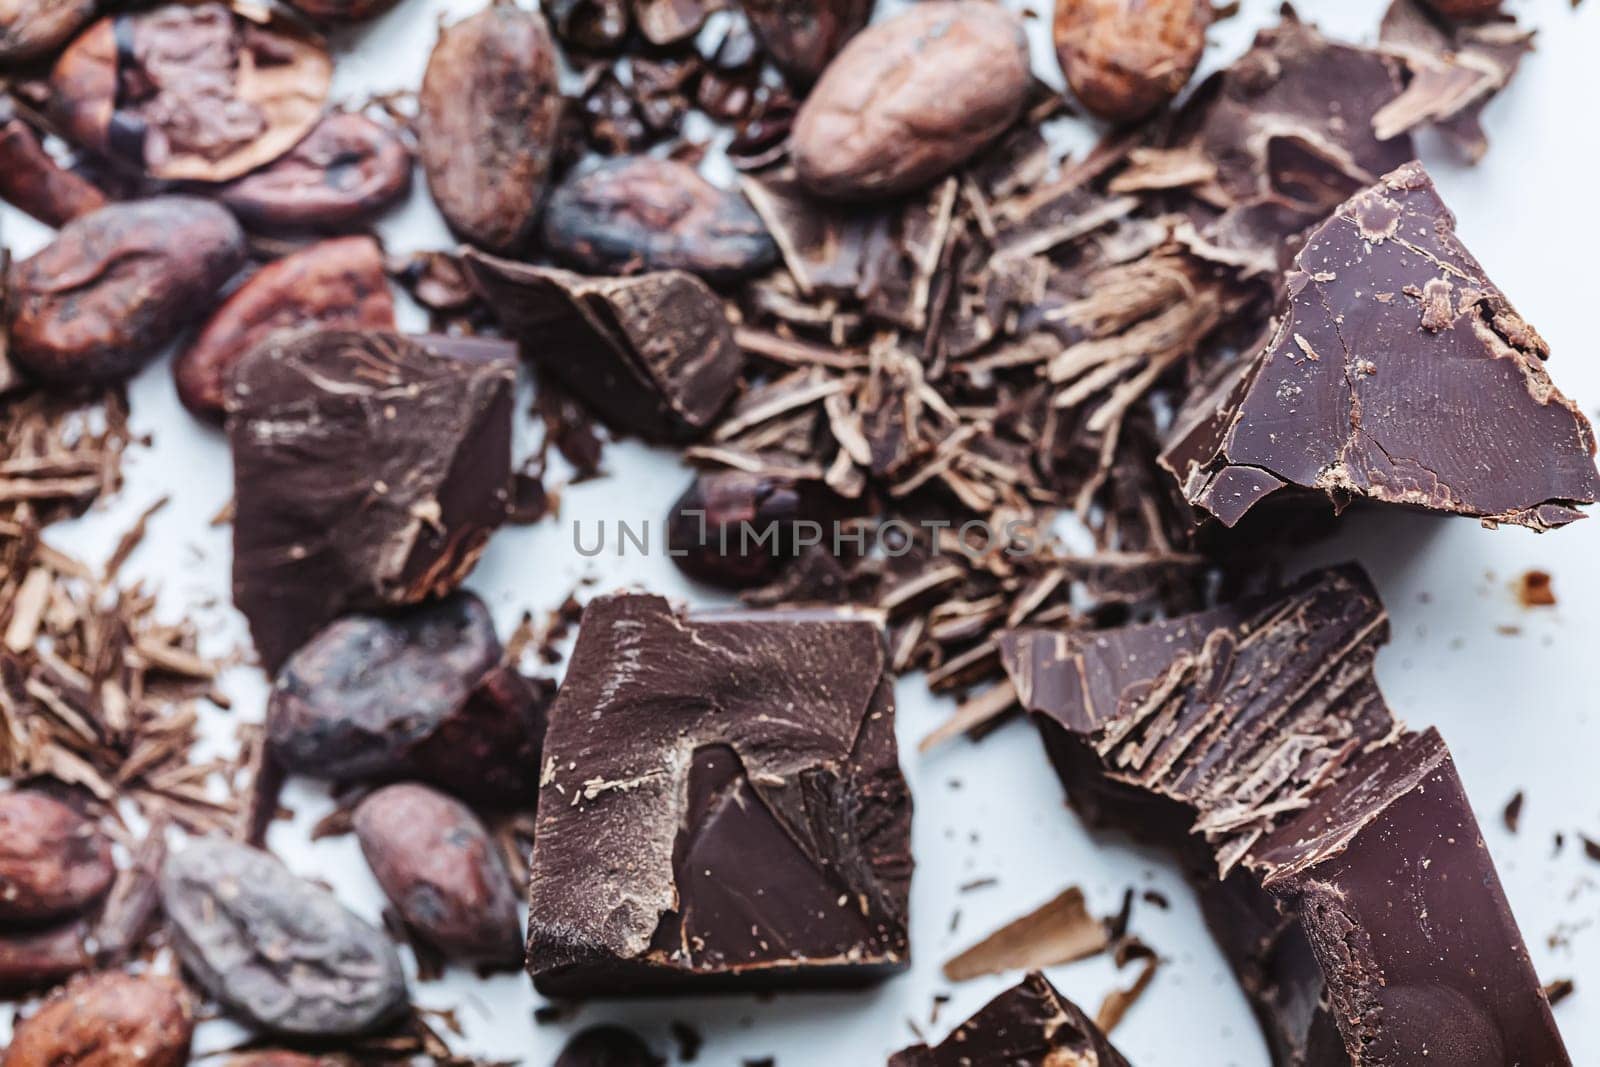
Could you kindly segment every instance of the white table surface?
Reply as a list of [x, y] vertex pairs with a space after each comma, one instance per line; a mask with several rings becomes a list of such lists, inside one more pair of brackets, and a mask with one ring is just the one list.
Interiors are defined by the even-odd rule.
[[[460, 1009], [463, 1051], [545, 1067], [574, 1029], [610, 1020], [633, 1024], [665, 1054], [670, 1020], [687, 1020], [708, 1039], [697, 1062], [717, 1066], [769, 1055], [782, 1067], [869, 1067], [913, 1039], [908, 1020], [938, 1035], [1016, 979], [1015, 975], [950, 986], [938, 965], [986, 931], [1077, 883], [1099, 913], [1114, 912], [1126, 887], [1159, 890], [1171, 910], [1136, 904], [1132, 928], [1167, 960], [1114, 1039], [1139, 1067], [1263, 1067], [1268, 1061], [1258, 1030], [1183, 881], [1162, 855], [1085, 831], [1068, 810], [1031, 727], [1016, 722], [976, 746], [962, 741], [920, 756], [914, 744], [952, 709], [911, 677], [897, 687], [902, 758], [915, 795], [912, 972], [868, 993], [588, 1003], [572, 1021], [535, 1026], [532, 1009], [542, 1001], [518, 974], [483, 980], [463, 971], [417, 989], [422, 1006]], [[1390, 512], [1350, 517], [1334, 539], [1308, 548], [1305, 565], [1357, 558], [1372, 571], [1394, 617], [1394, 638], [1377, 665], [1390, 703], [1414, 725], [1437, 724], [1450, 742], [1541, 976], [1575, 978], [1578, 992], [1556, 1012], [1577, 1064], [1600, 1064], [1600, 865], [1584, 857], [1576, 832], [1600, 838], [1600, 705], [1593, 696], [1600, 650], [1600, 519], [1540, 537], [1519, 529], [1485, 531], [1472, 522]], [[1476, 168], [1452, 165], [1446, 148], [1425, 140], [1422, 149], [1470, 248], [1552, 346], [1555, 381], [1592, 415], [1600, 411], [1600, 347], [1595, 249], [1600, 247], [1600, 123], [1595, 116], [1600, 4], [1572, 12], [1566, 0], [1513, 0], [1513, 8], [1540, 29], [1539, 50], [1487, 116], [1492, 149]], [[198, 425], [178, 406], [165, 359], [132, 382], [132, 425], [155, 443], [128, 453], [126, 490], [81, 520], [52, 529], [51, 542], [99, 562], [141, 509], [165, 493], [172, 499], [123, 573], [157, 585], [163, 612], [201, 619], [208, 651], [227, 652], [245, 638], [242, 620], [228, 605], [229, 532], [207, 524], [231, 494], [227, 446], [218, 432]], [[582, 575], [598, 576], [600, 589], [634, 585], [706, 605], [716, 599], [684, 583], [663, 556], [585, 560], [573, 550], [572, 522], [658, 523], [689, 475], [674, 454], [627, 443], [607, 448], [608, 477], [566, 490], [560, 520], [499, 532], [468, 584], [491, 604], [505, 636], [525, 608], [540, 613], [557, 605]], [[418, 86], [440, 13], [471, 13], [477, 0], [403, 0], [391, 14], [340, 38], [335, 98]], [[287, 795], [299, 818], [273, 828], [270, 844], [296, 870], [333, 881], [348, 906], [375, 920], [382, 900], [350, 837], [309, 844], [305, 830], [329, 807], [322, 787], [296, 783]], [[379, 227], [391, 251], [451, 246], [420, 180], [410, 202]], [[266, 683], [257, 670], [239, 667], [223, 679], [236, 709], [206, 712], [207, 738], [231, 751], [235, 724], [261, 717]], [[1302, 9], [1334, 37], [1373, 40], [1383, 0], [1313, 0]], [[1051, 979], [1092, 1013], [1106, 991], [1133, 978], [1099, 958], [1051, 970]], [[1242, 14], [1212, 30], [1207, 68], [1236, 57], [1254, 30], [1275, 20], [1276, 0], [1246, 0]], [[1510, 583], [1529, 567], [1552, 572], [1558, 607], [1521, 608]], [[42, 246], [50, 232], [0, 205], [0, 233], [20, 257]], [[1517, 836], [1501, 827], [1501, 806], [1520, 788], [1528, 796]], [[226, 1025], [206, 1026], [198, 1046], [217, 1049], [239, 1036]], [[1039, 70], [1060, 83], [1043, 32], [1036, 39]], [[936, 993], [951, 996], [935, 1026], [927, 1025]], [[963, 894], [958, 886], [987, 876], [999, 885]], [[408, 306], [405, 325], [421, 328], [421, 315]], [[1554, 856], [1556, 832], [1568, 843]]]

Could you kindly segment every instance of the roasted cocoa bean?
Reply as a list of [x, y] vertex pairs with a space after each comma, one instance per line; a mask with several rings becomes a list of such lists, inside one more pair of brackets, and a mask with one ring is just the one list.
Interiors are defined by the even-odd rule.
[[234, 1055], [225, 1061], [225, 1067], [348, 1067], [347, 1062], [336, 1057], [327, 1057], [295, 1052], [281, 1051], [258, 1051]]
[[921, 187], [959, 166], [1011, 125], [1023, 109], [1031, 80], [1027, 42], [1020, 20], [996, 5], [978, 0], [929, 0], [855, 35], [829, 66], [801, 107], [794, 126], [791, 150], [799, 178], [817, 194], [844, 199], [877, 198]]
[[0, 0], [0, 63], [10, 64], [40, 58], [62, 46], [94, 16], [97, 0]]
[[308, 1038], [337, 1038], [368, 1033], [395, 1017], [407, 1005], [407, 990], [399, 959], [387, 936], [343, 908], [331, 894], [299, 878], [272, 857], [248, 846], [218, 839], [200, 839], [168, 859], [162, 872], [162, 904], [171, 922], [175, 947], [189, 973], [211, 997], [249, 1022], [272, 1032]]
[[763, 222], [741, 195], [717, 189], [690, 167], [675, 161], [641, 156], [601, 161], [572, 173], [552, 192], [544, 214], [543, 235], [545, 247], [580, 270], [593, 274], [619, 274], [668, 269], [684, 269], [716, 283], [729, 282], [772, 266], [778, 251]]
[[608, 1025], [589, 1028], [574, 1036], [564, 1047], [551, 1067], [661, 1067], [666, 1061], [654, 1055], [642, 1039], [632, 1032], [621, 1027]]
[[335, 113], [324, 118], [303, 141], [271, 164], [222, 187], [216, 195], [249, 228], [265, 232], [300, 231], [338, 232], [359, 228], [402, 200], [411, 189], [412, 153], [395, 131], [359, 113]]
[[15, 114], [5, 98], [0, 96], [0, 198], [49, 226], [60, 227], [72, 219], [105, 206], [107, 198], [97, 186], [57, 163], [46, 150], [34, 130]]
[[718, 470], [700, 473], [672, 507], [667, 520], [667, 543], [674, 562], [686, 575], [705, 583], [728, 588], [746, 588], [769, 580], [796, 555], [796, 522], [822, 522], [836, 511], [829, 493], [787, 478], [735, 470]]
[[355, 811], [354, 826], [363, 852], [381, 888], [411, 931], [450, 960], [489, 966], [519, 967], [523, 956], [521, 924], [511, 882], [495, 844], [474, 814], [461, 802], [425, 786], [405, 783], [384, 787], [365, 799]]
[[234, 365], [267, 336], [280, 329], [294, 329], [314, 325], [362, 330], [395, 328], [394, 306], [378, 243], [371, 237], [348, 237], [319, 242], [265, 266], [238, 289], [216, 311], [192, 344], [172, 362], [179, 399], [195, 415], [219, 421], [223, 416], [227, 378]]
[[626, 37], [631, 24], [630, 9], [627, 0], [543, 0], [542, 6], [558, 39], [569, 46], [582, 50], [605, 51], [618, 47]]
[[768, 53], [786, 76], [799, 85], [809, 85], [816, 80], [849, 39], [867, 24], [873, 9], [873, 0], [744, 0], [743, 7]]
[[1428, 5], [1444, 17], [1455, 20], [1472, 21], [1490, 18], [1502, 12], [1503, 0], [1424, 0]]
[[545, 712], [555, 692], [552, 682], [528, 680], [513, 668], [500, 665], [487, 673], [459, 707], [404, 753], [405, 773], [435, 784], [461, 796], [496, 803], [524, 803], [537, 794], [540, 757], [546, 722]]
[[36, 791], [0, 792], [0, 924], [34, 924], [79, 914], [107, 894], [115, 875], [110, 842], [87, 820], [65, 804]]
[[493, 0], [489, 9], [442, 31], [428, 64], [421, 89], [419, 125], [420, 156], [432, 196], [452, 229], [471, 243], [499, 252], [517, 249], [533, 232], [556, 146], [562, 106], [554, 45], [544, 19], [505, 0]]
[[1203, 52], [1212, 9], [1209, 0], [1057, 0], [1053, 37], [1065, 78], [1079, 102], [1093, 114], [1118, 123], [1140, 120], [1170, 102], [1190, 79]]
[[268, 704], [267, 732], [274, 753], [288, 771], [331, 779], [383, 778], [406, 774], [412, 749], [459, 712], [478, 683], [497, 663], [502, 652], [486, 607], [471, 593], [458, 594], [390, 616], [349, 615], [327, 626], [288, 659], [277, 676]]
[[188, 1062], [194, 1023], [187, 991], [174, 979], [152, 974], [136, 976], [116, 971], [78, 978], [51, 996], [34, 1014], [16, 1027], [10, 1047], [0, 1057], [0, 1067], [184, 1067]]
[[13, 995], [51, 988], [64, 980], [93, 966], [94, 960], [88, 946], [90, 927], [84, 920], [75, 919], [46, 929], [0, 930], [0, 995]]
[[291, 7], [314, 19], [332, 22], [353, 22], [373, 18], [391, 9], [399, 0], [287, 0]]
[[662, 46], [674, 45], [687, 40], [695, 35], [704, 23], [708, 12], [707, 4], [702, 0], [633, 0], [634, 20], [644, 38], [652, 44]]
[[15, 267], [10, 305], [11, 357], [22, 368], [43, 381], [68, 385], [116, 381], [131, 375], [192, 320], [207, 313], [219, 289], [245, 262], [243, 231], [226, 210], [206, 200], [175, 196], [111, 205], [68, 223], [52, 244]]
[[232, 180], [281, 156], [301, 140], [320, 119], [332, 74], [332, 62], [320, 46], [277, 22], [264, 26], [235, 14], [219, 2], [168, 5], [150, 11], [102, 18], [76, 39], [62, 55], [50, 76], [55, 108], [67, 133], [81, 144], [161, 179], [221, 182]]

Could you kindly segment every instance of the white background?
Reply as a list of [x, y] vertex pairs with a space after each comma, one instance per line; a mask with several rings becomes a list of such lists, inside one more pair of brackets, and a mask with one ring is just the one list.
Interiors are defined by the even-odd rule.
[[[1100, 914], [1115, 911], [1125, 887], [1157, 889], [1173, 902], [1170, 911], [1137, 905], [1132, 928], [1167, 959], [1153, 986], [1114, 1036], [1135, 1065], [1266, 1065], [1259, 1033], [1184, 884], [1160, 855], [1086, 833], [1067, 809], [1031, 728], [1016, 723], [976, 746], [961, 741], [923, 757], [914, 743], [951, 711], [911, 677], [898, 688], [903, 761], [916, 797], [912, 972], [868, 993], [587, 1004], [573, 1022], [535, 1027], [531, 1013], [540, 1000], [521, 975], [482, 981], [463, 971], [417, 989], [421, 1005], [459, 1009], [469, 1051], [544, 1067], [575, 1028], [605, 1021], [632, 1022], [665, 1054], [669, 1020], [688, 1020], [708, 1038], [699, 1063], [737, 1065], [743, 1057], [774, 1056], [781, 1067], [874, 1065], [913, 1038], [908, 1019], [938, 1035], [1014, 980], [1014, 975], [949, 986], [938, 965], [990, 929], [1077, 883]], [[1437, 724], [1451, 744], [1541, 976], [1576, 978], [1579, 992], [1556, 1012], [1577, 1064], [1600, 1064], [1600, 930], [1600, 865], [1584, 858], [1576, 832], [1600, 838], [1595, 622], [1600, 609], [1600, 520], [1546, 535], [1394, 512], [1349, 517], [1334, 540], [1307, 549], [1305, 565], [1358, 557], [1373, 573], [1394, 617], [1394, 638], [1378, 665], [1391, 704], [1414, 725]], [[1593, 416], [1600, 407], [1600, 338], [1596, 338], [1600, 123], [1595, 116], [1600, 4], [1573, 12], [1565, 0], [1513, 0], [1513, 8], [1540, 29], [1539, 50], [1487, 117], [1492, 149], [1477, 168], [1453, 166], [1445, 148], [1425, 141], [1423, 151], [1470, 247], [1553, 348], [1554, 379]], [[126, 492], [81, 521], [51, 530], [52, 542], [99, 562], [141, 509], [165, 493], [173, 497], [123, 574], [156, 584], [165, 614], [202, 619], [207, 651], [224, 654], [243, 642], [242, 621], [228, 606], [229, 531], [207, 525], [230, 496], [230, 464], [221, 434], [197, 425], [177, 403], [164, 360], [132, 382], [133, 425], [155, 442], [128, 455]], [[584, 560], [572, 550], [571, 522], [622, 518], [656, 523], [689, 476], [674, 455], [628, 444], [607, 449], [609, 477], [566, 491], [560, 521], [498, 533], [469, 584], [492, 605], [505, 636], [525, 608], [538, 614], [557, 605], [582, 575], [597, 575], [599, 590], [633, 584], [704, 604], [714, 598], [683, 583], [664, 557]], [[335, 98], [418, 86], [440, 12], [471, 13], [477, 0], [403, 0], [395, 11], [340, 42]], [[304, 829], [328, 807], [321, 787], [296, 785], [288, 795], [300, 818], [274, 829], [270, 843], [297, 871], [334, 881], [352, 909], [376, 919], [382, 902], [351, 838], [308, 844]], [[450, 246], [420, 181], [410, 203], [380, 227], [391, 250]], [[235, 724], [261, 717], [265, 680], [243, 667], [224, 679], [236, 710], [208, 714], [209, 737], [231, 752]], [[1316, 0], [1302, 10], [1335, 37], [1372, 40], [1382, 0]], [[1055, 969], [1050, 977], [1092, 1013], [1106, 991], [1133, 978], [1102, 959]], [[1247, 0], [1242, 14], [1212, 30], [1208, 69], [1237, 56], [1254, 30], [1275, 20], [1276, 0]], [[1521, 609], [1510, 587], [1517, 574], [1534, 567], [1553, 572], [1557, 608]], [[0, 206], [4, 237], [20, 257], [43, 245], [49, 231]], [[1503, 830], [1499, 811], [1518, 788], [1528, 793], [1519, 835]], [[1042, 34], [1035, 55], [1044, 77], [1060, 80]], [[238, 1035], [211, 1025], [200, 1044], [215, 1049]], [[999, 886], [962, 895], [959, 885], [988, 876]], [[934, 995], [954, 997], [929, 1028]], [[1553, 856], [1556, 832], [1568, 843]]]

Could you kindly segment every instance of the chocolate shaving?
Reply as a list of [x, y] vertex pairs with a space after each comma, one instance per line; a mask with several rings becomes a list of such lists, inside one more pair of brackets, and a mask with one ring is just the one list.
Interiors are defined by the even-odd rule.
[[1111, 941], [1105, 923], [1089, 915], [1082, 890], [1074, 886], [1067, 889], [1047, 903], [999, 928], [979, 942], [945, 963], [942, 972], [948, 980], [958, 982], [1011, 970], [1031, 970], [1087, 958], [1105, 951]]

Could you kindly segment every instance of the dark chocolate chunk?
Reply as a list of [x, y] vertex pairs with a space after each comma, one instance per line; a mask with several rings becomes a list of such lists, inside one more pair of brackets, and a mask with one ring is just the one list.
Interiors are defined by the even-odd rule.
[[1548, 529], [1583, 517], [1576, 508], [1600, 496], [1593, 431], [1581, 411], [1554, 386], [1543, 364], [1549, 350], [1455, 236], [1454, 219], [1421, 166], [1413, 162], [1350, 199], [1310, 236], [1287, 277], [1279, 324], [1266, 348], [1186, 410], [1162, 459], [1191, 503], [1231, 527], [1264, 498], [1284, 490], [1324, 494], [1337, 509], [1359, 498]]
[[275, 671], [289, 654], [325, 623], [348, 611], [389, 609], [444, 595], [460, 585], [505, 514], [511, 481], [511, 421], [515, 372], [514, 347], [507, 342], [478, 338], [404, 337], [388, 333], [336, 331], [275, 335], [240, 362], [229, 385], [228, 422], [235, 467], [234, 600], [249, 620], [264, 666]]
[[638, 156], [604, 160], [574, 172], [552, 191], [544, 210], [543, 233], [546, 248], [578, 269], [604, 275], [675, 269], [688, 271], [715, 283], [731, 282], [771, 266], [777, 259], [777, 248], [762, 221], [740, 194], [717, 189], [690, 167], [673, 160]]
[[629, 278], [597, 278], [500, 259], [468, 248], [463, 255], [468, 268], [505, 328], [521, 340], [524, 355], [542, 365], [615, 428], [655, 441], [681, 441], [702, 435], [733, 394], [744, 362], [721, 303], [703, 281], [683, 271], [662, 271]]
[[639, 595], [599, 598], [587, 607], [564, 685], [551, 712], [532, 866], [529, 965], [538, 989], [551, 997], [865, 984], [906, 968], [910, 798], [897, 762], [892, 691], [881, 634], [873, 622], [829, 612], [789, 613], [730, 612], [701, 618], [677, 615], [663, 598]]
[[632, 1031], [616, 1026], [597, 1026], [584, 1030], [572, 1038], [563, 1048], [552, 1067], [659, 1067], [666, 1062], [652, 1053], [648, 1045]]
[[1570, 1063], [1447, 749], [1435, 731], [1407, 731], [1387, 707], [1372, 675], [1375, 652], [1387, 635], [1387, 617], [1365, 576], [1352, 567], [1314, 573], [1280, 593], [1172, 620], [1099, 632], [1017, 631], [1002, 639], [1001, 656], [1022, 705], [1033, 715], [1075, 807], [1095, 822], [1114, 824], [1179, 850], [1193, 865], [1207, 918], [1252, 1000], [1278, 1064], [1408, 1064], [1434, 1061], [1475, 1066]]
[[934, 1047], [918, 1043], [891, 1056], [888, 1067], [972, 1067], [979, 1064], [1012, 1067], [1058, 1067], [1079, 1064], [1095, 1067], [1128, 1067], [1127, 1063], [1096, 1025], [1077, 1006], [1061, 995], [1041, 973], [1031, 972], [1019, 984], [996, 997]]

